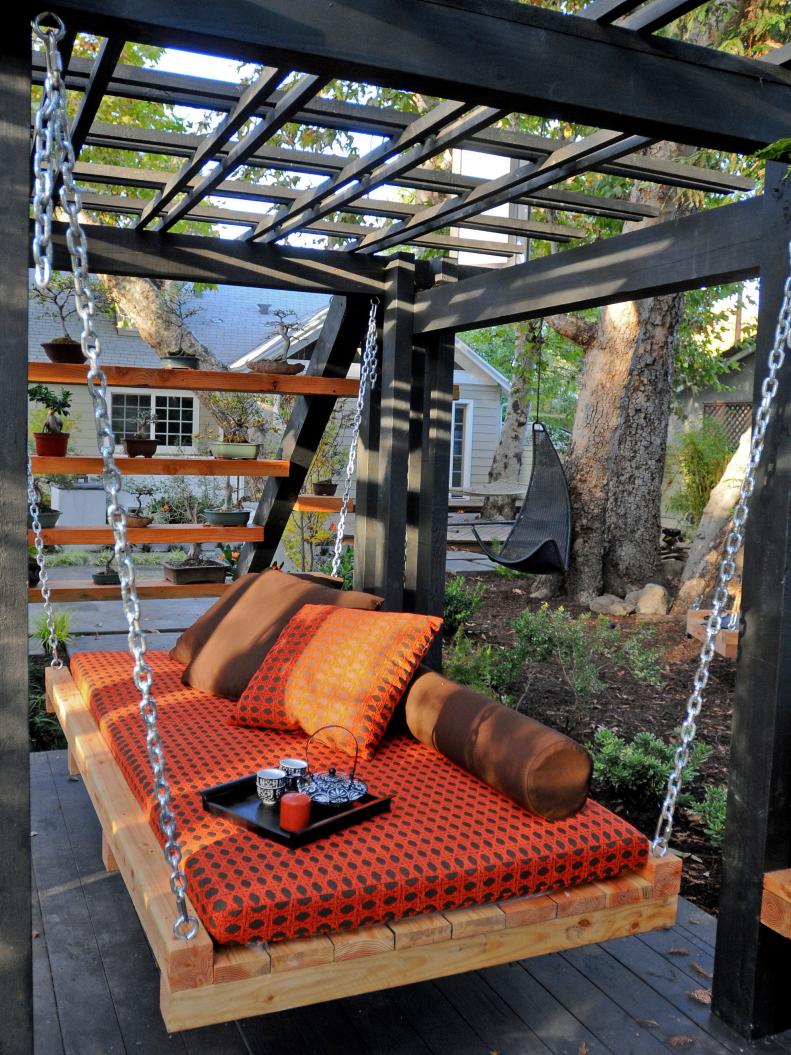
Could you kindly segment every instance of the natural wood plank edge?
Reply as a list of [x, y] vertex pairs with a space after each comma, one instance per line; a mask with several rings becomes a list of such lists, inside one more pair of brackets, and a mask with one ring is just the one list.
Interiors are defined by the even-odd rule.
[[432, 914], [407, 918], [387, 924], [394, 936], [394, 944], [396, 949], [403, 949], [417, 946], [434, 944], [450, 940], [451, 934], [451, 924], [445, 917], [439, 914]]
[[664, 857], [657, 857], [650, 854], [644, 864], [635, 870], [632, 874], [647, 881], [651, 884], [654, 898], [678, 894], [680, 887], [682, 871], [682, 860], [669, 850]]
[[324, 965], [332, 963], [334, 959], [334, 945], [328, 936], [318, 936], [270, 943], [269, 948], [272, 972], [288, 972], [301, 969], [310, 966]]
[[[715, 651], [727, 659], [734, 659], [738, 656], [739, 631], [734, 629], [724, 629], [719, 631], [714, 641]], [[706, 610], [700, 610], [690, 609], [687, 614], [686, 632], [690, 636], [700, 641], [706, 641], [706, 621], [710, 612]]]
[[498, 905], [493, 903], [458, 909], [442, 913], [451, 925], [451, 940], [474, 935], [487, 933], [505, 928], [505, 915], [503, 911]]
[[499, 902], [500, 907], [505, 915], [505, 924], [506, 928], [523, 926], [534, 923], [545, 922], [556, 917], [558, 912], [558, 903], [544, 894], [536, 895]]
[[329, 936], [334, 948], [334, 959], [338, 961], [364, 957], [386, 952], [394, 948], [394, 934], [386, 925], [382, 924], [346, 931], [334, 933]]
[[118, 871], [118, 867], [109, 839], [103, 829], [102, 832], [101, 853], [103, 864], [107, 872], [114, 872]]
[[592, 883], [548, 893], [548, 897], [558, 905], [558, 917], [564, 917], [597, 912], [606, 907], [606, 894], [601, 885]]
[[[210, 476], [285, 477], [289, 476], [289, 462], [284, 460], [156, 457], [142, 458], [116, 457], [116, 465], [121, 475], [146, 476]], [[98, 457], [67, 456], [61, 457], [49, 457], [33, 456], [31, 460], [33, 475], [100, 475], [104, 469], [102, 459]]]
[[791, 938], [791, 869], [784, 869], [765, 874], [763, 881], [763, 890], [760, 919], [762, 923], [771, 929], [787, 938]]
[[214, 956], [214, 983], [230, 982], [252, 977], [269, 974], [271, 970], [271, 961], [266, 943], [258, 943], [246, 946], [227, 946], [215, 947]]
[[[217, 597], [222, 595], [230, 584], [226, 583], [204, 583], [180, 584], [165, 581], [139, 582], [136, 587], [140, 599], [173, 599], [199, 597]], [[66, 585], [51, 587], [51, 597], [54, 603], [71, 603], [83, 601], [110, 601], [120, 599], [120, 586], [105, 585], [99, 586], [87, 582], [71, 582]], [[29, 587], [28, 594], [29, 603], [41, 603], [41, 590], [37, 587]]]
[[[325, 395], [337, 397], [357, 397], [360, 382], [353, 378], [332, 378], [297, 375], [260, 374], [252, 372], [190, 370], [159, 368], [144, 368], [107, 365], [103, 368], [111, 387], [151, 388], [156, 389], [246, 392], [316, 395]], [[28, 380], [53, 384], [88, 385], [87, 368], [79, 364], [57, 364], [31, 361], [28, 365]]]
[[[130, 543], [141, 544], [151, 544], [156, 543], [175, 544], [180, 541], [195, 542], [220, 542], [263, 541], [265, 530], [261, 527], [236, 527], [232, 528], [210, 525], [177, 524], [173, 525], [150, 525], [144, 528], [127, 527], [127, 536]], [[111, 527], [93, 526], [78, 527], [48, 528], [42, 529], [42, 538], [46, 545], [95, 545], [110, 544], [114, 541]], [[28, 542], [32, 543], [35, 537], [32, 530], [28, 530]]]

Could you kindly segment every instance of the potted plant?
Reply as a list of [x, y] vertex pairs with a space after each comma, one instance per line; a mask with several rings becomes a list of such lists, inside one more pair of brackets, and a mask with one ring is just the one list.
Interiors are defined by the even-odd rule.
[[50, 361], [61, 364], [68, 363], [83, 364], [85, 360], [80, 343], [69, 335], [66, 322], [77, 314], [74, 299], [74, 288], [71, 276], [60, 273], [55, 273], [46, 289], [40, 289], [34, 285], [31, 290], [31, 298], [41, 307], [41, 315], [58, 321], [62, 330], [62, 335], [42, 343], [42, 347]]
[[41, 431], [34, 433], [36, 453], [40, 456], [65, 456], [67, 450], [69, 435], [64, 430], [64, 423], [71, 405], [71, 393], [66, 389], [59, 394], [42, 384], [34, 384], [29, 389], [29, 399], [46, 407], [47, 413]]
[[267, 409], [253, 393], [213, 393], [208, 397], [209, 407], [222, 432], [222, 441], [211, 440], [209, 446], [214, 458], [245, 459], [253, 459], [257, 456], [258, 444], [254, 434], [265, 431], [270, 425], [266, 420]]
[[131, 511], [127, 510], [127, 526], [130, 528], [144, 528], [153, 522], [153, 517], [149, 516], [143, 514], [142, 506], [143, 498], [148, 497], [153, 497], [156, 492], [154, 487], [144, 484], [131, 485], [126, 488], [136, 499], [137, 504], [135, 509]]
[[289, 363], [287, 359], [290, 348], [300, 324], [297, 314], [289, 309], [276, 309], [270, 313], [276, 319], [272, 323], [268, 332], [268, 337], [281, 337], [282, 345], [274, 358], [254, 360], [249, 363], [248, 367], [251, 371], [264, 374], [271, 374], [292, 375], [301, 373], [305, 367], [300, 363]]
[[172, 561], [163, 562], [162, 566], [164, 575], [167, 580], [177, 584], [185, 584], [211, 582], [223, 583], [229, 570], [227, 564], [223, 561], [219, 561], [200, 552], [200, 544], [191, 545], [187, 558], [183, 561], [178, 562]]
[[[40, 525], [42, 529], [51, 528], [55, 527], [61, 514], [60, 511], [51, 507], [49, 494], [43, 490], [41, 482], [38, 478], [34, 478], [33, 483], [34, 490], [38, 507], [38, 517]], [[31, 514], [28, 511], [28, 528], [32, 529], [33, 523]]]
[[40, 570], [36, 554], [36, 549], [34, 545], [28, 545], [28, 586], [33, 587], [38, 586], [40, 579]]
[[184, 347], [188, 320], [199, 311], [194, 302], [201, 292], [191, 283], [169, 281], [162, 286], [162, 306], [165, 314], [176, 329], [176, 345], [163, 359], [167, 367], [175, 369], [196, 369], [200, 366], [198, 357], [187, 352]]
[[115, 552], [113, 551], [104, 563], [104, 570], [92, 574], [92, 579], [95, 585], [120, 585], [120, 578], [117, 569]]
[[224, 500], [222, 508], [209, 508], [204, 511], [204, 517], [207, 524], [219, 526], [234, 527], [243, 527], [247, 525], [249, 518], [249, 511], [243, 508], [241, 498], [233, 499], [233, 489], [230, 478], [226, 478], [224, 489]]
[[337, 489], [337, 483], [330, 479], [326, 479], [322, 480], [314, 480], [312, 487], [314, 495], [321, 496], [331, 496], [335, 494]]
[[154, 414], [145, 413], [136, 421], [136, 430], [134, 434], [124, 436], [124, 447], [126, 454], [130, 457], [153, 457], [158, 445], [156, 438], [151, 438], [151, 426], [158, 424], [159, 419]]

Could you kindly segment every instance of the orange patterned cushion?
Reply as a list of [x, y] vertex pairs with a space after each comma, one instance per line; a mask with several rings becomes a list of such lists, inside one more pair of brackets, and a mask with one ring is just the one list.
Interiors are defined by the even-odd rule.
[[[239, 700], [234, 717], [237, 724], [287, 731], [302, 729], [309, 734], [328, 724], [343, 726], [354, 734], [363, 757], [370, 760], [383, 736], [395, 708], [442, 623], [441, 618], [413, 614], [340, 609], [332, 605], [305, 605], [287, 624]], [[350, 737], [339, 730], [328, 730], [321, 739], [350, 754], [352, 750]]]

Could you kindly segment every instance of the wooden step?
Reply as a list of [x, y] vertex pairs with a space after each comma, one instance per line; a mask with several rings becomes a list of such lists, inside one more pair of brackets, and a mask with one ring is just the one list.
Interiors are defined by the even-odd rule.
[[[175, 545], [181, 541], [190, 543], [205, 542], [229, 543], [247, 541], [263, 541], [265, 530], [261, 527], [224, 527], [209, 525], [176, 524], [172, 525], [150, 525], [144, 528], [127, 528], [127, 536], [130, 543], [139, 544], [165, 543]], [[42, 529], [42, 538], [46, 545], [107, 545], [113, 543], [113, 532], [109, 526], [81, 526]], [[28, 529], [28, 543], [34, 542], [34, 532]]]
[[[726, 630], [722, 629], [717, 635], [714, 641], [714, 646], [717, 653], [728, 659], [736, 659], [738, 652], [739, 630]], [[706, 637], [706, 622], [711, 610], [702, 610], [690, 609], [687, 614], [687, 620], [686, 631], [688, 635], [702, 642]]]
[[[255, 460], [176, 457], [132, 458], [120, 456], [115, 459], [118, 470], [122, 475], [143, 476], [208, 476], [287, 477], [289, 473], [289, 462], [285, 460]], [[31, 458], [33, 475], [100, 475], [103, 471], [103, 460], [99, 457], [83, 457], [79, 456], [49, 457], [35, 456]]]
[[[159, 368], [144, 368], [108, 365], [103, 368], [109, 385], [114, 388], [124, 387], [181, 390], [228, 391], [357, 397], [360, 382], [356, 379], [295, 375], [260, 374], [251, 372], [190, 370]], [[87, 366], [80, 364], [62, 364], [31, 362], [28, 366], [28, 380], [55, 384], [88, 385]]]
[[[140, 599], [166, 599], [200, 597], [217, 597], [222, 595], [231, 583], [208, 583], [176, 584], [165, 580], [137, 582], [137, 591]], [[67, 603], [85, 601], [120, 600], [120, 587], [109, 585], [96, 586], [90, 579], [83, 581], [73, 581], [51, 587], [51, 595], [53, 603]], [[28, 589], [28, 599], [30, 603], [41, 603], [40, 588], [36, 586]]]

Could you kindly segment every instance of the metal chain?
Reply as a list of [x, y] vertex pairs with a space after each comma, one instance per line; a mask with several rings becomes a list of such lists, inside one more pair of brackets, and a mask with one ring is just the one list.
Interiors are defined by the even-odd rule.
[[[51, 275], [51, 253], [52, 191], [59, 171], [63, 176], [59, 202], [68, 219], [67, 241], [73, 270], [76, 310], [82, 322], [81, 346], [88, 363], [88, 387], [93, 402], [98, 446], [104, 464], [103, 477], [108, 503], [108, 520], [114, 532], [114, 549], [118, 564], [123, 608], [129, 629], [128, 643], [134, 662], [134, 682], [141, 695], [139, 709], [146, 728], [146, 743], [153, 776], [153, 788], [159, 807], [159, 825], [165, 839], [164, 856], [170, 868], [170, 883], [179, 913], [173, 928], [177, 938], [190, 941], [198, 931], [198, 920], [188, 913], [186, 879], [181, 863], [183, 855], [178, 841], [177, 822], [171, 803], [171, 791], [165, 768], [165, 757], [157, 721], [157, 706], [152, 694], [153, 674], [145, 659], [146, 639], [140, 624], [140, 607], [136, 588], [135, 571], [128, 542], [126, 514], [118, 499], [123, 483], [114, 459], [115, 437], [108, 412], [106, 376], [102, 368], [100, 342], [94, 326], [96, 304], [89, 277], [87, 240], [79, 220], [82, 196], [73, 176], [75, 156], [69, 133], [65, 87], [57, 43], [66, 31], [59, 17], [43, 13], [33, 23], [34, 31], [45, 44], [47, 69], [42, 98], [35, 122], [34, 168], [35, 174], [34, 210], [35, 230], [33, 245], [37, 283], [47, 283]], [[43, 20], [56, 23], [56, 29], [42, 27]]]
[[346, 520], [350, 502], [351, 489], [356, 463], [358, 441], [365, 402], [368, 391], [372, 391], [376, 383], [377, 365], [376, 320], [377, 307], [379, 302], [378, 298], [372, 298], [360, 372], [360, 381], [352, 429], [352, 435], [346, 469], [342, 503], [338, 520], [331, 572], [332, 576], [338, 576], [340, 569]]
[[[668, 780], [666, 795], [662, 806], [652, 847], [653, 854], [660, 857], [666, 854], [673, 828], [674, 815], [683, 775], [697, 731], [696, 722], [704, 702], [704, 693], [709, 677], [710, 666], [715, 652], [715, 640], [722, 627], [732, 627], [732, 620], [722, 614], [729, 601], [728, 585], [736, 571], [735, 558], [743, 544], [745, 527], [756, 482], [756, 472], [762, 458], [767, 427], [779, 384], [777, 376], [791, 347], [791, 272], [785, 282], [783, 297], [773, 345], [768, 358], [768, 372], [761, 389], [761, 399], [756, 413], [747, 468], [724, 547], [724, 555], [719, 568], [718, 581], [713, 596], [712, 608], [706, 624], [706, 634], [681, 730], [681, 738], [675, 752], [673, 769]], [[791, 264], [791, 243], [789, 243], [789, 260]]]
[[43, 602], [48, 633], [47, 643], [52, 655], [50, 666], [59, 669], [63, 667], [63, 663], [59, 653], [54, 611], [51, 599], [51, 589], [49, 585], [40, 517], [39, 500], [34, 481], [30, 456], [28, 454], [27, 463], [27, 495], [32, 528], [34, 533], [35, 555], [39, 570], [39, 584]]

